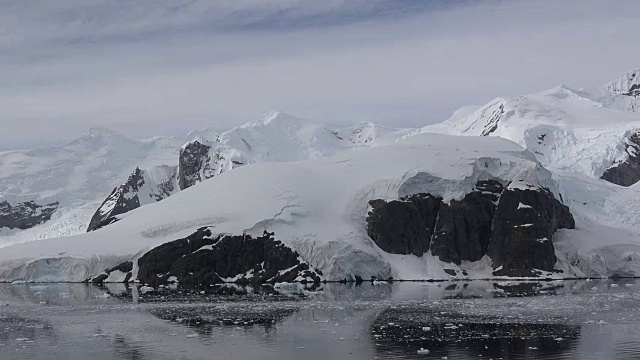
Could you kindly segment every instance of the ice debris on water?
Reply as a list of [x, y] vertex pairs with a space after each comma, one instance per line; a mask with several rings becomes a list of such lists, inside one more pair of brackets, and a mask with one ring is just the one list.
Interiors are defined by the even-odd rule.
[[418, 354], [422, 354], [425, 355], [430, 353], [431, 352], [427, 349], [421, 348], [417, 351]]
[[304, 292], [304, 287], [299, 283], [295, 283], [279, 282], [274, 284], [274, 289], [281, 292], [284, 292], [296, 294], [300, 294]]

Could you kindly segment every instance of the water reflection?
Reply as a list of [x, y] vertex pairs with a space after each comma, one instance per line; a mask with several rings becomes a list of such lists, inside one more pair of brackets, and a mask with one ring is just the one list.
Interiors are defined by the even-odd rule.
[[565, 353], [570, 353], [576, 349], [580, 333], [581, 325], [567, 325], [559, 323], [531, 323], [522, 318], [520, 322], [505, 322], [502, 318], [478, 316], [468, 314], [436, 312], [430, 309], [412, 308], [403, 309], [386, 309], [372, 325], [370, 333], [377, 353], [386, 356], [415, 355], [420, 349], [424, 349], [434, 356], [456, 358], [486, 357], [493, 358], [523, 358], [556, 356]]
[[640, 358], [640, 285], [633, 279], [596, 281], [551, 281], [537, 282], [485, 281], [430, 283], [323, 284], [293, 292], [267, 286], [245, 287], [229, 285], [199, 289], [164, 288], [149, 292], [139, 291], [139, 287], [120, 284], [100, 286], [81, 284], [0, 284], [0, 359], [27, 359], [208, 359], [212, 358], [243, 359], [258, 357], [262, 359], [340, 359], [383, 358], [397, 359], [426, 358], [418, 350], [428, 350], [427, 358], [473, 359], [482, 358], [541, 358], [546, 359], [599, 358], [627, 359]]

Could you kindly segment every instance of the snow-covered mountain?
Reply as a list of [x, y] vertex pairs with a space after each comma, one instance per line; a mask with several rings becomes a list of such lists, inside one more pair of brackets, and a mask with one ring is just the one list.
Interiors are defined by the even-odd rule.
[[443, 123], [423, 128], [419, 132], [432, 132], [456, 135], [479, 136], [496, 136], [511, 140], [532, 151], [543, 165], [553, 170], [575, 172], [596, 178], [601, 178], [620, 185], [629, 186], [640, 180], [640, 164], [636, 154], [639, 149], [640, 120], [638, 84], [639, 70], [627, 74], [599, 89], [587, 90], [576, 90], [564, 85], [542, 92], [514, 98], [498, 98], [470, 112], [468, 108], [457, 113]]
[[[219, 133], [209, 129], [194, 132], [177, 144], [175, 139], [134, 140], [137, 145], [156, 142], [169, 155], [164, 162], [153, 156], [144, 163], [133, 162], [110, 195], [104, 190], [88, 233], [10, 246], [0, 250], [0, 280], [55, 281], [65, 280], [116, 281], [138, 281], [158, 285], [175, 280], [185, 284], [206, 284], [222, 281], [307, 281], [393, 277], [407, 279], [525, 276], [565, 277], [584, 276], [640, 276], [640, 126], [638, 70], [596, 89], [575, 89], [564, 85], [542, 92], [514, 98], [498, 98], [480, 107], [465, 107], [441, 124], [415, 129], [387, 129], [366, 122], [340, 130], [280, 113], [269, 113], [262, 119]], [[24, 197], [0, 202], [0, 221], [15, 221], [25, 214], [39, 214], [46, 223], [27, 230], [10, 230], [21, 234], [53, 222], [67, 202], [59, 197]], [[105, 147], [88, 144], [86, 153], [98, 152]], [[51, 161], [39, 158], [42, 169], [49, 169]], [[6, 182], [22, 190], [18, 177]], [[40, 191], [55, 189], [49, 181]], [[19, 168], [19, 160], [12, 161], [10, 169]]]
[[[80, 137], [63, 146], [43, 149], [0, 152], [0, 203], [4, 203], [2, 212], [8, 214], [0, 216], [0, 247], [13, 243], [76, 234], [85, 231], [92, 215], [111, 190], [122, 182], [136, 166], [143, 168], [150, 168], [173, 161], [177, 158], [180, 145], [184, 142], [183, 138], [169, 138], [159, 137], [142, 140], [136, 140], [106, 129], [92, 128]], [[25, 219], [20, 227], [14, 222], [8, 221], [8, 217], [14, 217], [21, 212]], [[28, 207], [33, 212], [28, 214], [23, 211]], [[9, 205], [13, 209], [9, 215]], [[50, 211], [55, 206], [55, 211]]]
[[[331, 129], [315, 122], [272, 111], [260, 119], [221, 133], [209, 129], [194, 131], [186, 136], [161, 137], [139, 140], [102, 128], [94, 128], [65, 146], [43, 149], [0, 152], [0, 203], [4, 203], [0, 223], [0, 247], [22, 242], [76, 234], [95, 229], [115, 221], [119, 215], [146, 204], [158, 201], [208, 178], [244, 164], [267, 161], [291, 161], [318, 157], [344, 150], [390, 142], [410, 131], [389, 129], [366, 123], [343, 129]], [[35, 213], [27, 216], [30, 220], [17, 227], [15, 217], [25, 217], [27, 207]]]
[[[136, 170], [124, 184], [115, 189], [95, 213], [87, 230], [92, 231], [116, 221], [123, 214], [151, 202], [159, 201], [179, 191], [230, 170], [249, 164], [265, 162], [286, 162], [317, 158], [341, 152], [391, 143], [415, 130], [409, 129], [392, 129], [379, 126], [372, 123], [359, 123], [351, 127], [336, 129], [332, 129], [319, 123], [278, 112], [266, 113], [261, 119], [231, 129], [220, 134], [210, 129], [195, 131], [187, 135], [191, 140], [181, 147], [179, 157], [176, 162], [162, 168]], [[148, 176], [152, 173], [162, 173], [162, 176]]]
[[[184, 281], [189, 273], [178, 251], [188, 244], [198, 244], [188, 254], [194, 258], [206, 250], [216, 258], [225, 247], [218, 248], [219, 236], [258, 237], [266, 231], [275, 233], [274, 238], [299, 254], [301, 261], [329, 280], [378, 277], [411, 279], [479, 276], [488, 277], [494, 272], [515, 275], [574, 275], [578, 270], [564, 263], [556, 267], [552, 238], [557, 229], [573, 227], [573, 219], [550, 173], [540, 165], [531, 154], [512, 142], [500, 138], [463, 137], [423, 134], [399, 142], [298, 162], [264, 162], [235, 169], [193, 186], [162, 201], [124, 214], [121, 220], [100, 230], [80, 235], [6, 247], [0, 254], [0, 279], [53, 280], [67, 279], [82, 280], [127, 261], [134, 261], [129, 278], [155, 284], [157, 278]], [[164, 255], [144, 256], [148, 251], [161, 244], [170, 244], [177, 239], [185, 245], [169, 247]], [[388, 246], [396, 229], [402, 233], [403, 246]], [[403, 219], [403, 214], [412, 214], [417, 206], [422, 216]], [[236, 274], [226, 274], [225, 278], [240, 277], [256, 263]], [[140, 276], [138, 259], [144, 259], [144, 273]], [[224, 277], [217, 272], [199, 280], [205, 283], [211, 276]], [[425, 221], [429, 223], [426, 236], [422, 236]], [[493, 268], [487, 254], [492, 254], [495, 264]], [[519, 242], [507, 241], [516, 235]], [[492, 228], [493, 222], [504, 226]]]

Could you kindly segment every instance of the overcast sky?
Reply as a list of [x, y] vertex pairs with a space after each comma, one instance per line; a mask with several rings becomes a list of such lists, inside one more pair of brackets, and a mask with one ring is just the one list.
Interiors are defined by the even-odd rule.
[[22, 148], [59, 142], [79, 135], [91, 126], [102, 126], [133, 136], [186, 133], [189, 129], [207, 127], [223, 129], [257, 118], [266, 111], [277, 110], [334, 124], [347, 124], [368, 120], [391, 126], [420, 126], [445, 120], [457, 107], [484, 103], [499, 95], [519, 95], [542, 90], [564, 83], [574, 87], [591, 87], [600, 85], [626, 71], [640, 67], [637, 24], [640, 19], [640, 1], [634, 0], [438, 0], [393, 1], [385, 0], [134, 0], [0, 0], [0, 149]]

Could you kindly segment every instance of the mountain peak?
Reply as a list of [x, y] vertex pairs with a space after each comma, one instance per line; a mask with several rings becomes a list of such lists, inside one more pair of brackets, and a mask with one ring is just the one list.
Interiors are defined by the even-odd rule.
[[130, 139], [124, 135], [120, 133], [107, 128], [99, 127], [91, 127], [83, 134], [70, 142], [69, 145], [80, 145], [78, 144], [86, 145], [90, 144], [97, 145], [106, 144], [121, 143], [125, 141], [129, 141]]
[[260, 122], [266, 125], [267, 124], [274, 122], [287, 121], [299, 121], [303, 120], [299, 118], [289, 114], [279, 111], [271, 111], [266, 113], [261, 117]]
[[88, 136], [92, 137], [101, 136], [99, 137], [110, 136], [122, 137], [125, 136], [120, 133], [110, 129], [103, 127], [90, 127], [84, 134], [83, 136]]
[[189, 141], [199, 138], [206, 139], [210, 141], [215, 141], [220, 135], [220, 133], [216, 130], [212, 128], [202, 128], [204, 129], [199, 129], [190, 131], [186, 136], [186, 139]]
[[246, 123], [237, 127], [241, 129], [245, 129], [266, 126], [272, 126], [279, 127], [299, 124], [312, 122], [283, 112], [277, 111], [271, 111], [264, 114], [260, 119]]
[[559, 99], [576, 99], [585, 97], [580, 90], [574, 89], [564, 84], [562, 84], [555, 87], [545, 91], [540, 92], [539, 94], [547, 97]]

